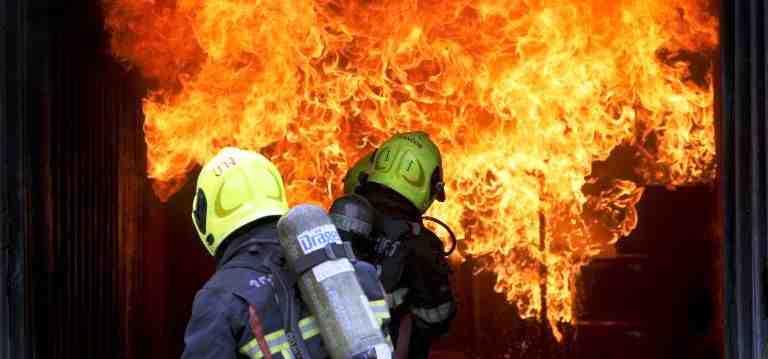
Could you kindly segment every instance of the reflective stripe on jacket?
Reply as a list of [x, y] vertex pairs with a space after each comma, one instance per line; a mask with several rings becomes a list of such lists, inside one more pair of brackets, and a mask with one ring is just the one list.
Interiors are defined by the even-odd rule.
[[[280, 354], [286, 358], [291, 358], [290, 343], [286, 337], [284, 329], [280, 329], [265, 336], [270, 351], [273, 356]], [[314, 316], [308, 316], [299, 322], [303, 339], [308, 340], [317, 337], [320, 333], [318, 325]], [[383, 326], [390, 317], [386, 302], [383, 300], [370, 301], [371, 307], [376, 317]], [[258, 359], [265, 357], [261, 351], [257, 340], [253, 339], [238, 350], [249, 358]]]

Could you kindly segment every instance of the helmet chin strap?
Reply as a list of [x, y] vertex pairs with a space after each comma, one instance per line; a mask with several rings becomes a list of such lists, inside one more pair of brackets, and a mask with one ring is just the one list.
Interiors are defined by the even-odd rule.
[[434, 197], [433, 198], [440, 202], [445, 202], [445, 183], [444, 183], [442, 167], [438, 166], [433, 172], [431, 176], [431, 189]]
[[359, 187], [366, 183], [368, 178], [368, 174], [364, 172], [360, 172], [358, 176], [358, 187]]
[[433, 190], [435, 194], [435, 199], [440, 202], [444, 202], [445, 200], [445, 191], [444, 186], [445, 188], [444, 182], [440, 181], [439, 181], [435, 183]]

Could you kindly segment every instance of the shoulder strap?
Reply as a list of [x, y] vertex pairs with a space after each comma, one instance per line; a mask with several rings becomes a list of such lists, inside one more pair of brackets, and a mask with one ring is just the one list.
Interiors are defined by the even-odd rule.
[[316, 250], [308, 254], [303, 255], [296, 260], [294, 264], [294, 272], [299, 276], [303, 274], [308, 270], [326, 261], [344, 258], [348, 258], [351, 262], [355, 261], [355, 256], [350, 243], [348, 242], [341, 243], [329, 243], [321, 250]]
[[283, 327], [293, 353], [297, 358], [311, 359], [309, 350], [302, 336], [299, 323], [300, 309], [299, 295], [297, 295], [295, 287], [297, 277], [292, 271], [288, 270], [282, 265], [278, 265], [279, 261], [268, 259], [265, 262], [269, 267], [273, 275], [273, 279], [282, 310], [283, 314]]

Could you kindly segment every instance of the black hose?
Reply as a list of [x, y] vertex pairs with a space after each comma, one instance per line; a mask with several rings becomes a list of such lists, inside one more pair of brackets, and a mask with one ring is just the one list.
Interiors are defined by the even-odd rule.
[[430, 221], [438, 224], [445, 228], [449, 234], [451, 238], [452, 243], [450, 249], [446, 252], [444, 252], [444, 256], [449, 256], [453, 253], [457, 246], [457, 239], [454, 233], [447, 224], [440, 220], [436, 218], [429, 216], [423, 216], [422, 219]]

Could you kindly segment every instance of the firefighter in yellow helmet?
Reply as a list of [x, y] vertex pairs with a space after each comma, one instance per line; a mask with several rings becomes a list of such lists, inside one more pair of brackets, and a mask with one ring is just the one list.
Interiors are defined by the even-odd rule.
[[[277, 220], [288, 211], [285, 188], [279, 171], [270, 161], [258, 153], [232, 148], [225, 148], [206, 164], [199, 174], [192, 212], [192, 222], [207, 251], [217, 259], [216, 272], [195, 296], [191, 318], [186, 328], [184, 359], [286, 358], [327, 358], [317, 323], [302, 300], [296, 285], [296, 276], [288, 269], [276, 229]], [[369, 300], [374, 313], [383, 325], [388, 321], [389, 313], [374, 266], [358, 261], [354, 264], [358, 279]]]
[[[408, 358], [427, 358], [434, 339], [446, 333], [457, 310], [450, 282], [451, 272], [442, 243], [435, 234], [424, 226], [422, 216], [435, 200], [445, 201], [441, 153], [425, 132], [409, 132], [395, 135], [383, 143], [372, 153], [359, 160], [343, 179], [346, 195], [337, 199], [331, 207], [331, 215], [342, 237], [351, 241], [358, 257], [377, 265], [382, 283], [390, 300], [393, 317], [390, 329], [398, 356], [406, 354]], [[372, 222], [370, 226], [359, 225], [362, 222]], [[364, 232], [357, 230], [363, 227], [371, 229]], [[374, 214], [367, 215], [369, 205]]]

